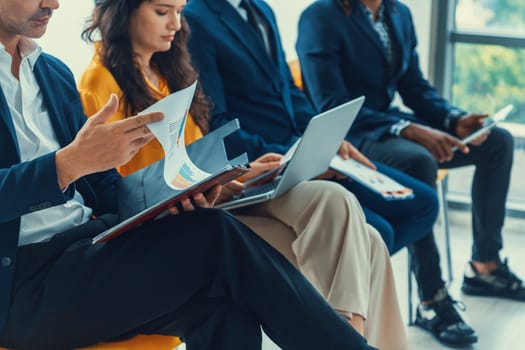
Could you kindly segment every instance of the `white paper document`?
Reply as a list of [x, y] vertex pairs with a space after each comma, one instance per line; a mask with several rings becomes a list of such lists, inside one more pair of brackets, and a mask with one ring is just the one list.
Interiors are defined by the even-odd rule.
[[406, 187], [389, 177], [358, 162], [351, 158], [344, 160], [337, 154], [332, 160], [330, 166], [333, 169], [345, 175], [378, 193], [388, 200], [401, 199], [411, 199], [414, 195], [412, 189]]
[[158, 140], [163, 148], [165, 154], [164, 171], [164, 178], [167, 184], [172, 188], [176, 190], [182, 190], [195, 184], [212, 175], [199, 169], [189, 158], [186, 150], [184, 136], [184, 130], [189, 110], [194, 94], [197, 82], [186, 88], [171, 94], [157, 102], [140, 113], [141, 114], [152, 112], [162, 112], [164, 115], [164, 120], [147, 125]]

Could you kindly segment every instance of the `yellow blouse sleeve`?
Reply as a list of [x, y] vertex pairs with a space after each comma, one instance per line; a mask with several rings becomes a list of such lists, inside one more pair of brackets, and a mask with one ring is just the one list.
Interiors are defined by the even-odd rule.
[[[98, 112], [107, 102], [111, 94], [114, 93], [120, 98], [123, 93], [112, 75], [99, 60], [96, 55], [82, 75], [78, 87], [84, 110], [87, 116], [91, 116]], [[142, 147], [136, 155], [126, 164], [117, 168], [120, 173], [125, 176], [154, 162], [164, 158], [164, 152], [159, 142], [155, 139]], [[185, 128], [185, 143], [190, 144], [203, 136], [202, 132], [193, 120], [190, 114], [188, 117]], [[125, 119], [125, 109], [124, 105], [119, 105], [118, 111], [108, 121], [116, 121]], [[159, 98], [169, 95], [169, 90], [167, 84], [163, 84], [163, 89], [155, 91], [159, 96]]]

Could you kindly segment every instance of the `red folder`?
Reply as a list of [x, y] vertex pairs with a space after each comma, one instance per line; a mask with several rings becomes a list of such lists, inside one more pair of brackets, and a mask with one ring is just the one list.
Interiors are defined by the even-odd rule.
[[204, 193], [217, 185], [223, 185], [237, 178], [248, 171], [248, 168], [241, 166], [228, 166], [221, 171], [194, 185], [183, 191], [179, 192], [172, 197], [146, 209], [99, 234], [92, 239], [93, 244], [110, 240], [126, 232], [131, 229], [139, 226], [147, 221], [155, 218], [166, 213], [168, 209], [179, 203], [184, 199], [189, 198], [194, 194], [199, 193]]

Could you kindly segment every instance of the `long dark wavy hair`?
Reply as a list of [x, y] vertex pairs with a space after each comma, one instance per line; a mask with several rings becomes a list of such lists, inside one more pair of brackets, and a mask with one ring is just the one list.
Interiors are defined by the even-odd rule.
[[[345, 16], [350, 16], [357, 5], [358, 0], [336, 0], [337, 3], [341, 8]], [[389, 0], [389, 3], [393, 5], [394, 4], [394, 0]]]
[[[132, 116], [156, 102], [156, 98], [152, 95], [138, 66], [135, 61], [135, 55], [132, 48], [131, 38], [128, 30], [132, 14], [137, 10], [142, 3], [150, 0], [96, 0], [92, 17], [88, 19], [82, 37], [85, 41], [93, 43], [99, 39], [94, 37], [98, 31], [101, 42], [100, 53], [101, 61], [113, 75], [123, 92], [123, 101], [125, 105], [126, 117]], [[157, 52], [152, 57], [152, 64], [165, 79], [171, 92], [187, 87], [197, 79], [198, 75], [191, 62], [191, 58], [187, 48], [187, 40], [189, 33], [189, 27], [183, 15], [181, 21], [181, 29], [176, 33], [170, 49], [165, 52]], [[208, 117], [212, 102], [204, 95], [202, 88], [198, 85], [190, 110], [192, 117], [203, 133], [207, 133], [209, 129]]]

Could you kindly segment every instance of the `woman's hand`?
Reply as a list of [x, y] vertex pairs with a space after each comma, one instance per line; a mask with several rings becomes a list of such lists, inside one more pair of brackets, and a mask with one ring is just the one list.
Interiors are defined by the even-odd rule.
[[245, 186], [241, 182], [237, 181], [234, 180], [224, 185], [220, 194], [216, 202], [216, 204], [222, 203], [225, 202], [232, 200], [235, 196], [239, 195], [244, 190]]
[[[267, 153], [254, 161], [250, 163], [250, 170], [236, 180], [243, 182], [253, 179], [269, 171], [278, 167], [283, 156], [279, 154], [273, 153]], [[251, 185], [256, 185], [262, 183], [268, 182], [274, 179], [278, 174], [278, 172], [274, 172], [267, 177], [260, 178], [262, 179]]]
[[169, 213], [172, 215], [176, 215], [181, 212], [192, 211], [198, 208], [212, 208], [215, 204], [218, 199], [223, 187], [220, 185], [216, 185], [205, 193], [197, 193], [193, 195], [191, 201], [189, 197], [184, 199], [180, 202], [180, 207], [174, 206], [169, 209]]

